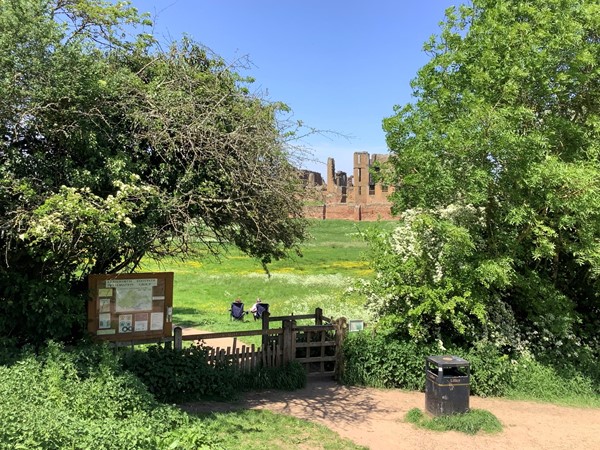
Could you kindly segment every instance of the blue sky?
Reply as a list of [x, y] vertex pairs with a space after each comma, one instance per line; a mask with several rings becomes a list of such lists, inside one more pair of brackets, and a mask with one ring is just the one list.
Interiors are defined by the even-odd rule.
[[352, 171], [352, 155], [356, 150], [372, 153], [388, 153], [381, 125], [382, 119], [393, 114], [393, 105], [411, 102], [410, 81], [429, 58], [422, 50], [422, 44], [433, 34], [438, 34], [445, 9], [462, 2], [445, 0], [348, 0], [344, 1], [332, 0], [133, 0], [133, 4], [142, 12], [149, 12], [155, 23], [154, 33], [163, 42], [179, 40], [184, 32], [231, 63], [248, 56], [252, 67], [240, 73], [256, 78], [253, 89], [265, 93], [270, 101], [283, 101], [293, 109], [293, 118], [319, 130], [329, 130], [340, 134], [315, 135], [305, 139], [302, 144], [310, 147], [314, 161], [305, 161], [304, 168], [325, 173], [327, 157], [335, 157], [336, 170]]

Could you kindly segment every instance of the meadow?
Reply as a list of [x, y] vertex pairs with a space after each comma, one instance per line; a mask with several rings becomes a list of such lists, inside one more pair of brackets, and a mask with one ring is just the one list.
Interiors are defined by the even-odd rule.
[[249, 314], [243, 322], [230, 320], [229, 310], [232, 302], [241, 297], [245, 310], [249, 310], [257, 297], [269, 304], [271, 315], [305, 314], [312, 313], [318, 307], [322, 308], [325, 316], [332, 318], [345, 317], [349, 319], [370, 319], [365, 306], [365, 299], [356, 292], [356, 283], [373, 276], [365, 257], [367, 245], [360, 237], [360, 232], [367, 227], [388, 226], [394, 222], [370, 223], [359, 223], [340, 220], [310, 221], [311, 238], [301, 245], [301, 256], [293, 255], [288, 259], [274, 262], [267, 267], [270, 273], [266, 273], [259, 261], [252, 259], [233, 248], [228, 248], [219, 259], [212, 257], [194, 258], [183, 261], [172, 259], [157, 264], [147, 260], [141, 267], [141, 271], [171, 271], [175, 272], [174, 287], [174, 324], [209, 331], [229, 331], [261, 328], [259, 324]]

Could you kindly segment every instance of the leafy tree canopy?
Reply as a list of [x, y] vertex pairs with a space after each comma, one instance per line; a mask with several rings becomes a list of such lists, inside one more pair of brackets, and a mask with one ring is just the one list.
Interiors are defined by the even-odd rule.
[[96, 0], [0, 0], [0, 250], [0, 334], [30, 337], [65, 336], [81, 324], [84, 301], [75, 294], [83, 292], [87, 274], [134, 270], [144, 256], [159, 258], [176, 255], [185, 256], [198, 249], [215, 253], [223, 243], [231, 243], [265, 263], [285, 256], [305, 234], [305, 223], [301, 218], [298, 179], [286, 141], [290, 137], [278, 119], [286, 105], [268, 102], [248, 89], [249, 82], [218, 57], [187, 38], [164, 49], [150, 35], [142, 33], [127, 39], [130, 30], [149, 22], [127, 3]]
[[392, 170], [386, 182], [398, 185], [393, 201], [396, 209], [406, 217], [392, 236], [372, 236], [375, 267], [380, 275], [368, 288], [375, 308], [397, 332], [426, 341], [468, 341], [489, 340], [508, 350], [552, 349], [573, 357], [581, 346], [599, 349], [600, 196], [600, 4], [594, 0], [473, 0], [470, 4], [448, 10], [439, 35], [431, 38], [423, 48], [432, 57], [413, 80], [414, 103], [395, 107], [395, 114], [383, 122], [392, 156]]

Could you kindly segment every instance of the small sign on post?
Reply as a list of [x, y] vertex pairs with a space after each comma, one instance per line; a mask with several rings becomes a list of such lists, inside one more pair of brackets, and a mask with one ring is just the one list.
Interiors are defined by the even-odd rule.
[[88, 304], [88, 332], [98, 339], [116, 342], [132, 342], [171, 337], [172, 329], [173, 281], [174, 276], [173, 272], [91, 275], [87, 278], [90, 296]]
[[353, 332], [362, 331], [364, 328], [364, 321], [362, 320], [349, 320], [348, 325], [349, 323], [349, 332]]

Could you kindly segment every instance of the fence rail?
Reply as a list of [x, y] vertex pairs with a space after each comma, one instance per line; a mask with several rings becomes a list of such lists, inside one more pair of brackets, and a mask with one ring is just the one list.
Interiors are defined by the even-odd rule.
[[258, 330], [246, 330], [227, 332], [204, 333], [198, 334], [189, 334], [181, 337], [184, 340], [193, 340], [191, 341], [210, 339], [222, 338], [235, 337], [256, 336], [272, 334], [280, 334], [283, 329], [281, 328], [274, 329], [270, 329], [266, 330], [262, 329]]

